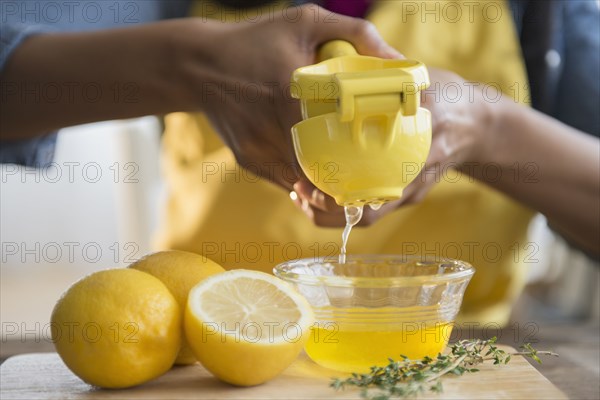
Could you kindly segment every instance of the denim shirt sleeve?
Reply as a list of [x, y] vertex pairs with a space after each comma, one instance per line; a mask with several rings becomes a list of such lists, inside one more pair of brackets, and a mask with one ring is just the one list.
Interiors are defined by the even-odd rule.
[[[57, 133], [55, 132], [30, 139], [17, 141], [2, 141], [0, 144], [0, 163], [4, 164], [8, 163], [39, 167], [46, 167], [52, 162], [56, 141]], [[47, 32], [53, 29], [40, 25], [33, 25], [17, 23], [6, 23], [2, 20], [2, 25], [0, 39], [0, 71], [2, 71], [10, 55], [24, 40], [32, 35]], [[3, 84], [1, 91], [7, 90]], [[2, 15], [2, 19], [6, 18]]]
[[[0, 74], [14, 50], [32, 35], [51, 32], [68, 31], [72, 32], [114, 28], [121, 26], [130, 26], [170, 18], [186, 16], [190, 4], [190, 0], [140, 0], [136, 1], [126, 0], [105, 1], [49, 2], [45, 0], [18, 0], [7, 2], [0, 2]], [[53, 159], [57, 133], [53, 132], [31, 139], [19, 141], [0, 141], [0, 163], [11, 163], [39, 167], [47, 166]], [[0, 92], [7, 89], [2, 85]]]
[[39, 168], [49, 167], [53, 160], [57, 137], [57, 133], [53, 132], [48, 134], [24, 140], [14, 141], [4, 141], [0, 142], [0, 164], [15, 164]]
[[[0, 32], [0, 71], [2, 71], [9, 56], [26, 38], [34, 34], [46, 32], [52, 30], [48, 26], [25, 24], [14, 22], [6, 22], [2, 21], [2, 26]], [[3, 15], [1, 18], [6, 19]]]

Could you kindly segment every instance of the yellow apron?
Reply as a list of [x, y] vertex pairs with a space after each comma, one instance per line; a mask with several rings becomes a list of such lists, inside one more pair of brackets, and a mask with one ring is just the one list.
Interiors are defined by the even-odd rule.
[[[167, 116], [164, 140], [164, 166], [169, 192], [167, 208], [155, 244], [158, 249], [180, 249], [201, 253], [228, 268], [248, 268], [270, 272], [277, 263], [294, 258], [337, 255], [340, 247], [341, 229], [317, 228], [290, 201], [288, 193], [268, 182], [258, 179], [238, 166], [231, 151], [223, 145], [204, 117], [199, 114], [176, 113]], [[512, 305], [524, 286], [525, 265], [531, 249], [526, 242], [526, 231], [532, 212], [498, 192], [464, 177], [458, 178], [451, 169], [420, 204], [403, 207], [369, 227], [353, 230], [349, 244], [349, 253], [430, 254], [462, 259], [475, 265], [476, 273], [466, 293], [459, 322], [506, 324]], [[526, 75], [510, 10], [503, 1], [477, 2], [417, 2], [383, 1], [376, 4], [369, 16], [387, 41], [407, 56], [434, 66], [451, 70], [471, 81], [486, 82], [508, 94], [525, 98]], [[447, 87], [446, 94], [451, 100], [456, 95], [456, 87]], [[197, 5], [194, 9], [195, 16], [207, 8]], [[497, 173], [495, 166], [490, 165], [489, 174]], [[462, 87], [463, 95], [468, 95], [469, 87]]]

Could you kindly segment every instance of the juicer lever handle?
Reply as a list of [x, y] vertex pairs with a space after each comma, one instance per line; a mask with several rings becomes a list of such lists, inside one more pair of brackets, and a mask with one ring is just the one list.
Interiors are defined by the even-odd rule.
[[321, 46], [318, 52], [318, 62], [337, 57], [358, 55], [357, 51], [351, 43], [347, 41], [341, 40], [333, 40], [325, 43]]

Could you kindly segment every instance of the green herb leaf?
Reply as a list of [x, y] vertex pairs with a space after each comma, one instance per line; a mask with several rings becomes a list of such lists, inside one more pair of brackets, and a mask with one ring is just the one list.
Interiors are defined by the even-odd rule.
[[548, 355], [559, 356], [555, 353], [535, 350], [529, 342], [520, 347], [523, 351], [512, 353], [508, 353], [494, 345], [496, 341], [496, 336], [488, 340], [462, 340], [451, 346], [449, 355], [438, 354], [436, 358], [426, 357], [421, 360], [411, 360], [401, 354], [399, 362], [389, 357], [387, 366], [374, 366], [370, 368], [370, 373], [364, 374], [353, 373], [348, 379], [333, 379], [329, 386], [336, 390], [343, 390], [349, 386], [361, 388], [360, 397], [371, 400], [388, 400], [396, 398], [414, 397], [427, 392], [436, 393], [443, 393], [441, 377], [447, 374], [462, 375], [466, 373], [475, 373], [480, 369], [469, 367], [484, 363], [487, 360], [493, 360], [494, 365], [507, 364], [511, 359], [511, 355], [523, 355], [541, 363], [541, 360], [538, 355]]

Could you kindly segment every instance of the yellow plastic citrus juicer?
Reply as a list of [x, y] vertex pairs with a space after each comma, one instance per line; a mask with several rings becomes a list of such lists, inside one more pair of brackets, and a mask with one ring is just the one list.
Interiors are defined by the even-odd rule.
[[423, 166], [429, 152], [431, 141], [431, 117], [429, 111], [420, 107], [420, 92], [429, 86], [429, 77], [425, 65], [417, 61], [379, 58], [359, 55], [351, 44], [345, 41], [335, 40], [324, 44], [319, 53], [319, 63], [297, 69], [292, 76], [291, 95], [301, 101], [303, 120], [292, 127], [293, 144], [301, 169], [317, 188], [334, 198], [340, 206], [360, 206], [366, 204], [378, 204], [400, 198], [404, 189], [417, 175]]

